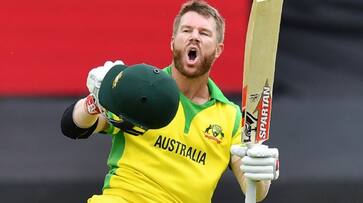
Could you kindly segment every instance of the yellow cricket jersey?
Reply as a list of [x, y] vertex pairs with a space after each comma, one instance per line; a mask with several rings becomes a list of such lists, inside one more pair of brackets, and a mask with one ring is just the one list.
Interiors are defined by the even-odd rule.
[[[229, 101], [210, 78], [208, 84], [211, 95], [211, 100], [202, 105], [195, 104], [181, 93], [177, 114], [170, 124], [163, 128], [155, 130], [149, 130], [141, 136], [130, 135], [110, 125], [107, 133], [113, 135], [112, 148], [108, 159], [109, 171], [106, 176], [103, 191], [103, 195], [116, 195], [129, 202], [164, 202], [200, 203], [211, 202], [212, 195], [221, 176], [228, 166], [230, 159], [230, 146], [241, 142], [240, 131], [241, 112], [238, 106]], [[170, 66], [163, 70], [171, 74]]]

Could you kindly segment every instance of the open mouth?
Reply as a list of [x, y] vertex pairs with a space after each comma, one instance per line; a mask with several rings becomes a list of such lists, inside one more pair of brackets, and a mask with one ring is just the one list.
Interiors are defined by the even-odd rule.
[[190, 50], [188, 53], [188, 58], [190, 61], [194, 61], [196, 59], [197, 55], [197, 51], [195, 50]]
[[198, 57], [198, 52], [197, 48], [191, 47], [193, 48], [190, 48], [187, 52], [188, 63], [189, 62], [191, 62], [192, 63], [196, 61]]

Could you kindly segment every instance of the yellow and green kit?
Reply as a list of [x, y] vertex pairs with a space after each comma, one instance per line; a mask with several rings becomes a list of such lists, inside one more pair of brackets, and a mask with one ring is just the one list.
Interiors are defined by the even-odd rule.
[[[108, 161], [109, 171], [105, 179], [102, 195], [95, 195], [88, 202], [97, 202], [104, 197], [104, 202], [169, 202], [200, 203], [211, 202], [211, 198], [219, 180], [230, 162], [230, 148], [232, 144], [237, 144], [241, 142], [241, 115], [240, 108], [227, 99], [213, 81], [209, 79], [208, 83], [211, 99], [203, 105], [195, 104], [181, 93], [178, 110], [172, 121], [165, 127], [155, 130], [148, 130], [145, 134], [138, 136], [128, 134], [111, 125], [105, 133], [113, 135], [112, 146]], [[169, 67], [163, 70], [170, 74], [172, 69]]]

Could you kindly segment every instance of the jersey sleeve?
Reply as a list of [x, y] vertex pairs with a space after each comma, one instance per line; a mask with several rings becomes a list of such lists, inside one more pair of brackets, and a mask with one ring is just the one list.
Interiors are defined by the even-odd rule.
[[241, 123], [242, 115], [239, 106], [235, 105], [236, 111], [236, 116], [235, 120], [234, 127], [232, 134], [232, 140], [231, 144], [241, 144], [241, 138], [242, 128]]

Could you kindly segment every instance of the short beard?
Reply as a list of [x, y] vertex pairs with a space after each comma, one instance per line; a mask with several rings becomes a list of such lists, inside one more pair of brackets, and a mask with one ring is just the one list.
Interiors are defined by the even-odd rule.
[[187, 72], [184, 68], [184, 64], [182, 60], [182, 51], [174, 48], [173, 51], [173, 60], [175, 68], [184, 76], [188, 78], [197, 78], [209, 72], [215, 59], [215, 51], [210, 55], [206, 56], [203, 58], [201, 58], [201, 63], [196, 72], [192, 73]]

